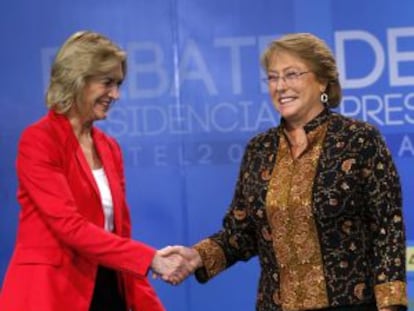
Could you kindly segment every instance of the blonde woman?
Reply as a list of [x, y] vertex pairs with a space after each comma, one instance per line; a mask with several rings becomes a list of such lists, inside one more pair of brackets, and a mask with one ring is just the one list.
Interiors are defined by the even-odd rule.
[[159, 311], [164, 309], [147, 279], [147, 274], [150, 269], [166, 278], [170, 272], [181, 264], [180, 257], [163, 258], [161, 252], [131, 238], [130, 218], [125, 196], [125, 183], [121, 151], [116, 141], [94, 126], [95, 121], [105, 119], [110, 108], [119, 97], [119, 87], [126, 76], [126, 53], [102, 34], [85, 31], [73, 34], [61, 47], [53, 64], [47, 96], [48, 113], [42, 119], [31, 125], [23, 132], [19, 145], [17, 158], [18, 198], [21, 208], [15, 249], [4, 282], [0, 298], [0, 310], [9, 311], [117, 311], [136, 310]]

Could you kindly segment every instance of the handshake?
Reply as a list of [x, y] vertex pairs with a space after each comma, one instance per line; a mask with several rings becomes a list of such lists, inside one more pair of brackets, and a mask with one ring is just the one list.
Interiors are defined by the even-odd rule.
[[168, 246], [157, 251], [152, 261], [151, 266], [154, 278], [159, 278], [173, 285], [179, 284], [197, 269], [203, 266], [202, 260], [197, 250], [188, 247], [176, 245], [177, 246]]

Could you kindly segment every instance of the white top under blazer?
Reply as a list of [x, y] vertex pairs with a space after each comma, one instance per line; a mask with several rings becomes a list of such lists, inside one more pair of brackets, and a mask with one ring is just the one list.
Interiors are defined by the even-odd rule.
[[102, 202], [103, 211], [105, 219], [105, 230], [112, 232], [114, 228], [114, 221], [113, 204], [112, 197], [109, 186], [107, 178], [105, 172], [103, 168], [93, 169], [92, 172], [98, 187], [100, 194]]

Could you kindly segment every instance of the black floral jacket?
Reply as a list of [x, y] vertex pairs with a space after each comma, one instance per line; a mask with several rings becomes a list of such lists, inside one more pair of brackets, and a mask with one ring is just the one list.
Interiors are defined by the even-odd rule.
[[[312, 211], [316, 224], [322, 255], [327, 297], [330, 306], [356, 305], [363, 303], [375, 303], [379, 306], [400, 305], [407, 306], [405, 264], [405, 234], [402, 216], [402, 204], [401, 189], [398, 175], [389, 151], [377, 129], [366, 123], [350, 119], [326, 110], [304, 127], [307, 133], [327, 122], [327, 131], [316, 169], [316, 176], [313, 183]], [[203, 260], [204, 267], [196, 271], [196, 278], [201, 282], [205, 282], [238, 261], [246, 261], [257, 255], [259, 259], [261, 270], [257, 300], [257, 311], [283, 311], [277, 296], [281, 286], [277, 257], [272, 245], [271, 230], [266, 214], [266, 197], [269, 182], [275, 163], [279, 139], [284, 126], [282, 120], [281, 125], [256, 136], [248, 144], [243, 158], [234, 197], [223, 221], [223, 229], [195, 245]], [[340, 187], [345, 183], [350, 187]]]

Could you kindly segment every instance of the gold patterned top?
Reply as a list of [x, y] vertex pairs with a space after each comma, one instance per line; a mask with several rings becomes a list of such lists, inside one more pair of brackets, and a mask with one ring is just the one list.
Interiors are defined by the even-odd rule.
[[312, 189], [319, 157], [326, 132], [327, 126], [326, 122], [313, 131], [307, 134], [309, 143], [307, 147], [299, 157], [295, 158], [291, 151], [287, 137], [281, 134], [275, 165], [269, 185], [266, 200], [266, 209], [268, 222], [271, 227], [273, 246], [278, 264], [281, 285], [279, 290], [274, 295], [285, 311], [318, 309], [329, 306], [323, 267], [323, 262], [317, 229], [312, 210]]

